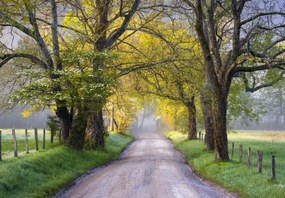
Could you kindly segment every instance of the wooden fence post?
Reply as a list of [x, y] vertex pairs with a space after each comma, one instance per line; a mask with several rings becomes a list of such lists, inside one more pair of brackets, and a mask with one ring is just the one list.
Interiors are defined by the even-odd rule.
[[199, 141], [201, 141], [201, 130], [199, 133]]
[[234, 153], [234, 142], [232, 142], [232, 147], [231, 158], [233, 161]]
[[30, 153], [29, 152], [28, 141], [28, 131], [29, 130], [25, 129], [25, 146], [26, 154]]
[[204, 139], [203, 135], [204, 136], [203, 132], [202, 134], [201, 132], [201, 140], [203, 144]]
[[241, 143], [239, 146], [239, 161], [242, 162], [243, 152], [243, 146]]
[[37, 152], [38, 150], [38, 132], [37, 128], [34, 128], [35, 135], [36, 147]]
[[45, 149], [45, 141], [46, 131], [44, 127], [43, 132], [43, 139], [42, 148]]
[[15, 129], [12, 129], [12, 133], [14, 144], [14, 157], [18, 157], [18, 153], [17, 142], [16, 136]]
[[251, 149], [249, 146], [248, 151], [248, 166], [251, 170], [252, 166], [252, 160], [251, 153]]
[[276, 178], [275, 165], [275, 155], [272, 155], [272, 179], [275, 180]]
[[258, 165], [258, 173], [262, 173], [262, 161], [263, 155], [262, 151], [257, 151]]
[[0, 161], [2, 161], [2, 132], [0, 129]]

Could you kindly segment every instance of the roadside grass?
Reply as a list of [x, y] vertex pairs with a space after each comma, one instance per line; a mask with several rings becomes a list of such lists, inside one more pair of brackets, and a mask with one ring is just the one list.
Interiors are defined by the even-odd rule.
[[[243, 197], [254, 198], [269, 198], [267, 197], [281, 198], [285, 198], [285, 150], [284, 135], [278, 133], [282, 138], [272, 140], [268, 134], [269, 133], [263, 133], [253, 132], [254, 134], [247, 132], [235, 132], [229, 134], [229, 151], [231, 151], [231, 142], [235, 142], [234, 159], [227, 162], [218, 162], [214, 161], [214, 152], [210, 152], [206, 151], [206, 146], [197, 140], [193, 141], [188, 141], [187, 136], [177, 132], [170, 132], [166, 134], [173, 142], [178, 150], [184, 153], [188, 162], [198, 174], [205, 178], [215, 182], [225, 187], [231, 191], [236, 192]], [[263, 151], [263, 172], [258, 175], [257, 168], [257, 163], [256, 154], [257, 150]], [[276, 155], [276, 180], [271, 180], [271, 155], [272, 153]], [[247, 165], [247, 148], [251, 146], [252, 152], [252, 158], [253, 166], [250, 170]], [[238, 145], [243, 143], [243, 163], [239, 162], [238, 151]], [[252, 137], [249, 139], [244, 137]]]
[[129, 134], [122, 135], [117, 133], [110, 133], [106, 140], [106, 145], [105, 149], [92, 151], [76, 151], [61, 144], [45, 150], [41, 150], [35, 154], [30, 154], [16, 158], [10, 158], [0, 163], [0, 197], [19, 198], [25, 197], [29, 198], [36, 197], [50, 197], [56, 193], [59, 190], [78, 177], [95, 167], [115, 159], [119, 156], [121, 152], [132, 140], [133, 136]]

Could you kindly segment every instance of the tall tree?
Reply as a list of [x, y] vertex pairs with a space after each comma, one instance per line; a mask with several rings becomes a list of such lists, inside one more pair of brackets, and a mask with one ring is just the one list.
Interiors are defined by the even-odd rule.
[[[54, 71], [62, 71], [62, 64], [60, 54], [59, 44], [58, 37], [58, 24], [57, 5], [55, 0], [48, 2], [41, 3], [28, 0], [24, 0], [23, 2], [17, 3], [13, 1], [1, 1], [0, 17], [2, 27], [12, 28], [16, 28], [18, 31], [34, 40], [38, 46], [41, 52], [42, 57], [35, 56], [34, 54], [26, 53], [21, 53], [13, 52], [7, 53], [1, 56], [1, 61], [0, 65], [1, 67], [13, 59], [20, 58], [28, 59], [33, 63], [38, 65], [48, 72], [49, 78], [51, 81], [56, 80], [60, 77], [54, 74]], [[70, 114], [68, 109], [66, 105], [66, 101], [58, 99], [57, 98], [56, 103], [57, 108], [56, 112], [61, 122], [62, 126], [62, 130], [63, 142], [68, 143], [69, 138], [69, 134], [72, 127]], [[47, 40], [43, 37], [43, 33], [41, 30], [41, 26], [37, 19], [37, 14], [41, 9], [44, 10], [50, 14], [49, 20], [51, 20], [50, 24], [51, 24], [50, 34], [52, 35], [52, 45], [50, 45], [49, 40]], [[62, 88], [55, 84], [52, 86], [54, 92], [60, 92]], [[22, 21], [17, 20], [20, 18]], [[49, 12], [47, 8], [50, 8]], [[52, 49], [48, 48], [52, 46]]]
[[[271, 31], [276, 32], [282, 29], [284, 12], [278, 10], [278, 6], [274, 6], [267, 10], [262, 8], [262, 6], [269, 8], [265, 3], [254, 4], [254, 1], [241, 0], [223, 1], [184, 0], [185, 3], [191, 7], [194, 13], [195, 27], [202, 49], [204, 58], [206, 75], [207, 79], [210, 83], [214, 106], [213, 111], [215, 154], [216, 159], [229, 160], [228, 152], [227, 129], [227, 116], [228, 98], [231, 82], [235, 74], [239, 72], [251, 72], [276, 68], [284, 69], [284, 61], [280, 60], [284, 50], [272, 53], [273, 48], [285, 40], [281, 34], [276, 34], [274, 41], [261, 51], [253, 48], [252, 43], [253, 38], [262, 31]], [[244, 64], [250, 56], [256, 58], [256, 65], [251, 65]], [[250, 8], [259, 4], [261, 12], [257, 13]], [[280, 20], [272, 20], [272, 16], [276, 16]]]
[[[105, 51], [111, 48], [117, 41], [125, 31], [139, 6], [141, 0], [127, 1], [100, 0], [88, 1], [64, 1], [66, 2], [51, 0], [50, 2], [25, 0], [23, 4], [16, 5], [14, 1], [0, 1], [6, 9], [0, 9], [1, 27], [9, 26], [15, 28], [35, 40], [41, 51], [44, 58], [28, 53], [20, 53], [6, 54], [1, 57], [1, 66], [15, 58], [26, 58], [35, 63], [43, 67], [49, 74], [49, 78], [53, 87], [53, 98], [56, 102], [57, 106], [56, 112], [61, 121], [63, 132], [62, 134], [64, 142], [78, 148], [82, 148], [84, 143], [85, 129], [87, 126], [87, 131], [92, 143], [92, 147], [100, 146], [104, 146], [104, 134], [103, 115], [102, 108], [107, 99], [100, 92], [88, 98], [80, 91], [75, 91], [78, 85], [83, 85], [82, 81], [87, 82], [84, 84], [86, 89], [101, 90], [90, 86], [101, 87], [106, 82], [104, 73], [106, 61]], [[74, 68], [68, 71], [78, 76], [70, 79], [65, 74], [68, 70], [63, 64], [62, 57], [68, 57], [67, 53], [71, 53], [75, 57], [69, 57], [71, 61], [64, 61], [64, 64], [69, 65], [72, 63]], [[73, 73], [80, 70], [82, 66], [91, 57], [93, 57], [92, 64], [93, 73], [83, 68], [84, 73]], [[66, 23], [70, 18], [74, 19], [75, 25], [69, 25], [73, 22]], [[89, 53], [84, 50], [89, 50], [92, 45], [94, 53]], [[19, 95], [28, 94], [28, 88]], [[62, 13], [60, 20], [58, 20], [58, 12]], [[81, 97], [81, 100], [74, 100], [73, 97]], [[84, 55], [82, 59], [78, 58], [78, 54]], [[120, 9], [118, 13], [115, 10], [119, 5]], [[21, 6], [24, 6], [24, 12], [21, 12]], [[93, 76], [93, 82], [90, 81], [90, 76]], [[67, 89], [70, 93], [60, 93], [66, 91]], [[18, 18], [24, 19], [19, 23]], [[73, 40], [77, 40], [77, 43], [69, 41]], [[65, 50], [60, 52], [60, 47]], [[68, 102], [65, 98], [69, 95]], [[14, 16], [10, 13], [18, 13]], [[101, 97], [94, 97], [99, 94]], [[40, 89], [37, 90], [39, 95]], [[58, 21], [62, 21], [61, 25]]]
[[174, 61], [168, 62], [163, 62], [154, 67], [148, 68], [137, 71], [134, 75], [137, 80], [135, 87], [137, 91], [143, 94], [150, 94], [161, 98], [165, 98], [179, 102], [187, 109], [188, 123], [188, 138], [191, 140], [196, 139], [197, 128], [196, 123], [196, 114], [197, 112], [195, 102], [195, 97], [199, 95], [199, 90], [204, 78], [202, 66], [199, 60], [200, 48], [195, 39], [191, 39], [189, 33], [182, 27], [185, 27], [183, 23], [175, 22], [165, 22], [162, 20], [157, 19], [155, 22], [155, 28], [151, 28], [159, 33], [160, 31], [159, 37], [146, 33], [140, 33], [141, 41], [135, 41], [139, 44], [137, 48], [147, 59], [151, 59], [153, 61], [162, 57], [167, 57]]
[[[101, 0], [95, 0], [93, 1], [67, 1], [72, 7], [73, 11], [69, 12], [72, 14], [70, 17], [76, 16], [81, 27], [85, 28], [85, 33], [77, 29], [76, 32], [80, 32], [81, 36], [86, 40], [88, 44], [93, 45], [93, 50], [96, 52], [103, 52], [111, 49], [114, 45], [124, 33], [137, 10], [141, 0], [125, 1]], [[103, 120], [103, 112], [102, 108], [106, 102], [104, 99], [100, 101], [93, 100], [94, 104], [100, 109], [89, 109], [90, 114], [88, 115], [87, 134], [89, 137], [90, 146], [93, 148], [100, 146], [104, 146], [104, 136], [105, 130]], [[103, 70], [106, 65], [103, 59], [96, 57], [93, 60], [93, 72], [97, 72]], [[100, 83], [102, 80], [99, 75], [94, 81]], [[119, 6], [120, 10], [114, 10]]]

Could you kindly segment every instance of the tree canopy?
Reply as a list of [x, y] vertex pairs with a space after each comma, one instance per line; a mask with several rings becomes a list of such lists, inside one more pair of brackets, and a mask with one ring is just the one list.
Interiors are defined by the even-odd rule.
[[[167, 1], [153, 0], [42, 0], [36, 1], [30, 0], [14, 1], [0, 0], [0, 27], [1, 33], [0, 58], [0, 70], [3, 80], [2, 85], [3, 101], [33, 105], [34, 109], [48, 107], [53, 109], [60, 122], [63, 143], [78, 149], [89, 148], [93, 149], [104, 145], [104, 138], [106, 134], [106, 123], [110, 123], [112, 130], [125, 131], [136, 119], [136, 114], [144, 105], [140, 102], [148, 97], [157, 102], [158, 114], [165, 115], [168, 111], [168, 123], [182, 126], [176, 118], [180, 116], [189, 116], [182, 121], [188, 124], [189, 140], [195, 139], [197, 130], [197, 116], [206, 130], [207, 150], [215, 150], [216, 159], [228, 160], [227, 133], [229, 121], [233, 118], [249, 117], [255, 121], [265, 112], [259, 109], [260, 103], [244, 91], [257, 92], [262, 89], [284, 84], [284, 52], [285, 36], [284, 32], [285, 16], [284, 7], [280, 1], [234, 0], [230, 1], [180, 0]], [[284, 117], [283, 112], [279, 110], [277, 118]], [[169, 122], [170, 116], [173, 121]]]

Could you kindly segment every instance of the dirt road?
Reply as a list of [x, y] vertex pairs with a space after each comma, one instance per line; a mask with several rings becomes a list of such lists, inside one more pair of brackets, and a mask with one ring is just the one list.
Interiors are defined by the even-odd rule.
[[210, 185], [196, 176], [191, 170], [180, 153], [174, 149], [172, 143], [164, 137], [158, 134], [152, 133], [141, 133], [137, 135], [136, 139], [125, 151], [121, 159], [104, 168], [98, 169], [91, 175], [84, 179], [78, 184], [72, 187], [59, 197], [64, 198], [70, 197], [79, 198], [83, 197], [86, 198], [149, 198], [209, 198], [234, 197], [230, 194], [225, 194]]

